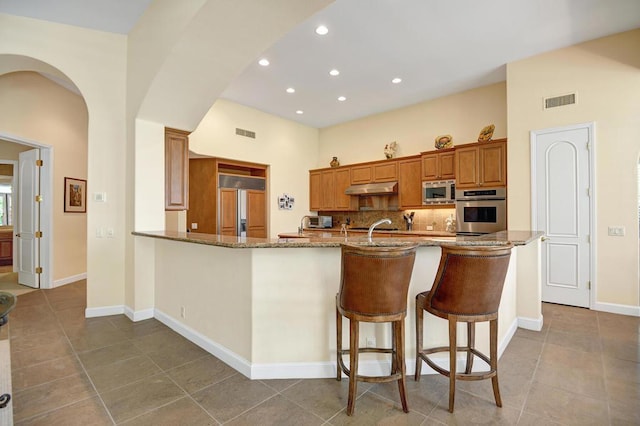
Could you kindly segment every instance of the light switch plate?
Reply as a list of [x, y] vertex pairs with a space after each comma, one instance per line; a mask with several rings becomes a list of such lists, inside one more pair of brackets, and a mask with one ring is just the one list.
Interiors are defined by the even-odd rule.
[[625, 227], [623, 226], [612, 226], [608, 227], [608, 235], [611, 236], [624, 236], [625, 234]]

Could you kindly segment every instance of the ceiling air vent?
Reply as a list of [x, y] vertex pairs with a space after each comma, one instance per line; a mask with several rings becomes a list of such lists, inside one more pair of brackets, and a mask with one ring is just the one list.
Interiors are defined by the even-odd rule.
[[236, 135], [238, 135], [248, 137], [254, 139], [255, 139], [256, 135], [255, 132], [243, 129], [237, 128], [236, 129]]
[[564, 106], [574, 104], [576, 103], [576, 93], [570, 93], [572, 94], [563, 95], [544, 99], [544, 109], [549, 109], [551, 108]]

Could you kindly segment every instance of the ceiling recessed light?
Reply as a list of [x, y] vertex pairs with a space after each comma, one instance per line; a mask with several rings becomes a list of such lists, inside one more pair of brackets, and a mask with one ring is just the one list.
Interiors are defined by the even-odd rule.
[[315, 31], [318, 35], [326, 35], [329, 31], [327, 27], [323, 25], [321, 25], [317, 27]]
[[329, 74], [332, 76], [337, 76], [341, 73], [336, 69], [333, 69], [329, 71]]
[[269, 65], [271, 63], [265, 58], [263, 58], [258, 61], [259, 65], [264, 66], [265, 66], [265, 67]]
[[397, 84], [403, 81], [402, 80], [402, 79], [398, 77], [392, 79], [392, 83]]
[[297, 109], [296, 114], [300, 115], [304, 114], [304, 111], [300, 110], [298, 110]]
[[344, 96], [339, 96], [337, 99], [342, 102], [346, 100], [346, 97]]
[[291, 87], [290, 87], [286, 89], [286, 92], [289, 93], [295, 93], [295, 89]]

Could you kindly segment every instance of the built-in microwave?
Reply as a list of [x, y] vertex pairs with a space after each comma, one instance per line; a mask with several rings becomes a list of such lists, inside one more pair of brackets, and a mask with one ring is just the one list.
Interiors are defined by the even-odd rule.
[[454, 205], [455, 201], [455, 180], [448, 180], [444, 181], [424, 181], [422, 184], [422, 205], [431, 205], [436, 204], [441, 205], [445, 204]]

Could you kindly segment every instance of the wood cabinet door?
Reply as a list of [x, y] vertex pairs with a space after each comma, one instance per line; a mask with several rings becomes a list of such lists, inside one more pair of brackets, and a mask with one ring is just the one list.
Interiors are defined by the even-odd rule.
[[450, 180], [456, 178], [455, 167], [455, 150], [450, 152], [442, 153], [438, 155], [439, 162], [439, 173], [440, 179]]
[[372, 167], [370, 164], [365, 166], [359, 166], [351, 167], [351, 184], [360, 184], [369, 183], [373, 181]]
[[312, 211], [317, 211], [322, 209], [322, 195], [321, 172], [310, 172], [309, 177], [309, 198], [310, 202], [309, 209]]
[[266, 200], [265, 191], [255, 190], [247, 190], [247, 221], [248, 225], [247, 232], [247, 237], [265, 238], [267, 237], [266, 222]]
[[475, 147], [463, 148], [457, 148], [455, 156], [456, 160], [456, 167], [455, 171], [456, 181], [456, 188], [465, 188], [476, 187], [479, 185], [478, 170], [479, 165], [478, 152], [478, 148], [474, 146]]
[[237, 235], [237, 190], [234, 189], [220, 188], [220, 228], [219, 233], [222, 235], [233, 236]]
[[321, 182], [322, 204], [322, 209], [326, 210], [330, 210], [335, 208], [335, 185], [334, 170], [328, 170], [321, 172]]
[[506, 186], [506, 143], [493, 143], [478, 147], [479, 150], [480, 174], [479, 182], [480, 186], [491, 187], [501, 187]]
[[425, 180], [435, 180], [439, 179], [438, 166], [438, 161], [439, 155], [435, 153], [433, 154], [427, 154], [422, 156], [422, 178]]
[[188, 143], [188, 137], [189, 133], [175, 129], [165, 128], [165, 210], [188, 210], [188, 177], [189, 172]]
[[408, 160], [402, 160], [398, 162], [399, 185], [398, 186], [399, 208], [411, 208], [422, 207], [422, 186], [421, 171], [422, 161], [421, 157], [416, 159]]
[[345, 190], [350, 186], [350, 168], [346, 168], [342, 169], [334, 170], [335, 195], [335, 210], [350, 210], [351, 206], [351, 196], [345, 194]]
[[382, 182], [393, 181], [398, 179], [398, 162], [394, 160], [388, 160], [388, 162], [373, 165], [373, 182]]

